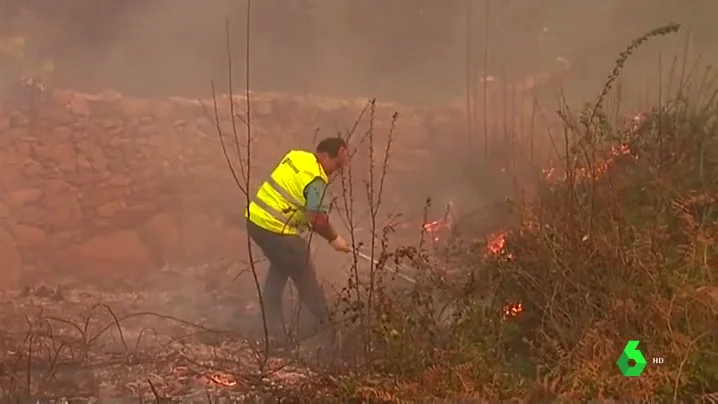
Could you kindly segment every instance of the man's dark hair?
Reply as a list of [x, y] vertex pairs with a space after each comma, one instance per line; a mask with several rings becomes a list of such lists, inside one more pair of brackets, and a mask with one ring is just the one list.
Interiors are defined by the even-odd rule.
[[325, 153], [333, 158], [338, 156], [341, 149], [347, 147], [345, 140], [340, 137], [330, 137], [322, 140], [317, 144], [316, 151], [318, 153]]

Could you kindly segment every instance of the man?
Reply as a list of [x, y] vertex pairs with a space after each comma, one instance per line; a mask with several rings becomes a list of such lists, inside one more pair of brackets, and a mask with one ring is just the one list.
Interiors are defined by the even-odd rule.
[[317, 279], [311, 258], [309, 244], [301, 234], [308, 230], [313, 231], [328, 241], [336, 251], [347, 253], [352, 250], [345, 240], [339, 236], [329, 221], [328, 210], [324, 202], [326, 189], [331, 175], [341, 170], [349, 160], [346, 142], [338, 137], [324, 139], [318, 144], [314, 153], [294, 149], [286, 154], [267, 180], [261, 185], [256, 195], [251, 201], [246, 212], [248, 236], [260, 247], [270, 264], [263, 290], [263, 301], [270, 335], [280, 337], [283, 331], [282, 297], [288, 278], [292, 279], [298, 291], [300, 300], [309, 310], [319, 325], [328, 321], [328, 307], [322, 290]]

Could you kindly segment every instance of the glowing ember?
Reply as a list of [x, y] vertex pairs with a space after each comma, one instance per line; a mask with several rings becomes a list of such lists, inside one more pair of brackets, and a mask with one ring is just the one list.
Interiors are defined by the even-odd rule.
[[506, 233], [500, 233], [490, 238], [487, 246], [489, 253], [493, 255], [497, 255], [502, 253], [505, 247], [506, 241]]
[[[624, 156], [628, 156], [635, 159], [638, 158], [626, 143], [621, 145], [612, 147], [606, 159], [594, 163], [592, 169], [585, 167], [580, 167], [574, 172], [575, 180], [595, 180], [609, 171], [613, 163], [619, 158]], [[487, 255], [492, 256], [498, 256], [509, 261], [513, 256], [505, 251], [506, 243], [506, 238], [509, 232], [503, 232], [489, 236], [487, 244]], [[565, 181], [568, 177], [565, 173], [559, 177], [555, 165], [553, 161], [549, 166], [541, 171], [545, 179], [553, 183]], [[503, 309], [503, 318], [506, 319], [518, 316], [523, 310], [523, 306], [522, 302], [506, 304]], [[632, 132], [636, 131], [647, 121], [648, 115], [643, 112], [631, 117], [630, 128]], [[530, 223], [527, 227], [532, 227], [536, 224]], [[506, 171], [502, 167], [501, 172]]]
[[505, 251], [506, 241], [506, 237], [510, 232], [503, 232], [498, 234], [491, 236], [487, 244], [487, 250], [489, 255], [500, 256], [506, 259], [510, 259], [513, 258], [513, 255]]
[[[447, 212], [444, 219], [430, 222], [423, 224], [423, 230], [432, 237], [435, 242], [440, 240], [440, 234], [444, 231], [452, 229], [453, 222], [452, 217], [453, 210], [451, 203], [447, 208]], [[490, 236], [487, 243], [487, 255], [498, 256], [506, 260], [512, 259], [513, 255], [505, 251], [506, 243], [506, 238], [510, 232], [506, 231]], [[503, 307], [502, 312], [503, 319], [517, 317], [523, 310], [523, 302], [516, 302], [514, 303], [509, 303]]]
[[424, 231], [430, 235], [434, 241], [440, 241], [440, 234], [442, 230], [446, 230], [450, 228], [449, 224], [441, 220], [431, 222], [427, 223], [426, 222], [423, 226]]
[[[508, 261], [513, 258], [513, 255], [505, 251], [506, 242], [506, 238], [509, 232], [502, 232], [489, 238], [487, 245], [487, 250], [490, 255], [496, 256], [500, 256]], [[503, 319], [506, 319], [518, 316], [523, 310], [523, 306], [522, 302], [518, 302], [514, 303], [509, 303], [504, 306], [502, 311]]]
[[227, 387], [235, 387], [238, 383], [230, 376], [226, 374], [218, 372], [211, 374], [197, 375], [196, 373], [192, 372], [186, 367], [182, 366], [178, 366], [173, 369], [173, 374], [181, 380], [185, 380], [189, 378], [192, 378], [198, 382], [206, 385], [211, 384]]
[[237, 385], [237, 382], [229, 377], [225, 375], [217, 374], [213, 375], [208, 375], [207, 378], [210, 381], [216, 384], [227, 387], [233, 387]]
[[522, 311], [523, 313], [523, 306], [522, 302], [519, 302], [515, 303], [510, 303], [503, 307], [503, 313], [504, 319], [515, 317], [517, 317]]
[[[587, 167], [580, 167], [573, 171], [575, 180], [595, 180], [607, 173], [616, 160], [621, 157], [628, 156], [634, 159], [639, 158], [633, 152], [627, 144], [622, 144], [617, 146], [613, 146], [605, 159], [601, 161], [594, 162], [591, 170]], [[552, 183], [562, 182], [568, 180], [565, 171], [560, 177], [556, 175], [557, 168], [555, 166], [555, 162], [551, 162], [548, 168], [542, 169], [542, 173], [545, 179]]]
[[440, 236], [443, 231], [449, 231], [453, 228], [455, 212], [453, 202], [449, 202], [447, 205], [445, 214], [443, 219], [430, 222], [423, 224], [423, 231], [429, 234], [435, 242], [440, 240]]

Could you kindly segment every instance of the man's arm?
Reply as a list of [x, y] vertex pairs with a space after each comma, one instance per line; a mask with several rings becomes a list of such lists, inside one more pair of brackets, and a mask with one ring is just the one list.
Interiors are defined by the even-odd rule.
[[311, 226], [312, 230], [321, 236], [329, 242], [333, 241], [337, 238], [338, 234], [334, 229], [329, 220], [328, 210], [324, 203], [326, 188], [326, 184], [320, 178], [316, 178], [305, 188], [304, 193], [307, 201], [305, 206], [307, 218]]

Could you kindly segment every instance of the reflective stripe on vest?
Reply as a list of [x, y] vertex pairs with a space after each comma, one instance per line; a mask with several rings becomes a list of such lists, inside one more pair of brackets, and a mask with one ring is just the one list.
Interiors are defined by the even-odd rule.
[[262, 184], [257, 193], [252, 199], [245, 215], [250, 221], [260, 227], [272, 232], [282, 234], [298, 234], [306, 230], [308, 226], [304, 210], [306, 202], [304, 194], [305, 187], [312, 181], [320, 177], [325, 183], [329, 180], [313, 153], [302, 151], [290, 151], [281, 161], [266, 181]]
[[269, 186], [291, 205], [291, 208], [283, 211], [273, 207], [263, 201], [255, 195], [250, 201], [254, 203], [272, 215], [277, 220], [283, 222], [285, 227], [290, 231], [294, 230], [297, 232], [301, 232], [302, 223], [298, 221], [294, 220], [297, 213], [302, 211], [304, 209], [301, 202], [286, 192], [274, 179], [270, 177], [263, 183], [262, 187]]

